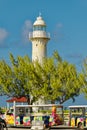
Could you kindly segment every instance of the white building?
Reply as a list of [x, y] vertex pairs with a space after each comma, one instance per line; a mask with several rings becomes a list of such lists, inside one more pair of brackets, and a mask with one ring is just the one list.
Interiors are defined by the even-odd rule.
[[40, 64], [41, 63], [42, 63], [43, 58], [46, 57], [47, 53], [47, 43], [50, 39], [50, 34], [46, 32], [46, 24], [42, 17], [41, 16], [37, 17], [37, 18], [33, 25], [33, 32], [30, 32], [29, 35], [29, 39], [32, 43], [32, 61], [38, 60]]
[[[33, 25], [33, 32], [30, 32], [29, 35], [29, 39], [32, 43], [32, 61], [38, 60], [40, 64], [41, 63], [42, 63], [43, 58], [47, 56], [47, 44], [50, 39], [50, 34], [46, 32], [46, 24], [42, 17], [39, 15], [39, 17], [37, 17], [37, 18]], [[42, 104], [44, 104], [44, 100], [40, 99], [36, 102], [35, 101], [35, 105]], [[37, 111], [35, 107], [35, 110], [33, 109], [35, 111]]]

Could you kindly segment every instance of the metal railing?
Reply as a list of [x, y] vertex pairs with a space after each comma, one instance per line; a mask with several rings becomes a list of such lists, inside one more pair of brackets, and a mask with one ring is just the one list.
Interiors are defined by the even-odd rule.
[[39, 37], [43, 38], [47, 38], [50, 39], [50, 33], [48, 33], [39, 31], [37, 32], [30, 32], [29, 35], [29, 39], [36, 38], [41, 38]]

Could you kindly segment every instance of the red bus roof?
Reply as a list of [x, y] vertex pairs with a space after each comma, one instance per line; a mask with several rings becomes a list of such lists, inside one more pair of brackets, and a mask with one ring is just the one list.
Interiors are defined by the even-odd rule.
[[25, 97], [21, 97], [17, 98], [19, 97], [14, 97], [5, 101], [8, 102], [15, 102], [13, 101], [18, 102], [27, 102], [27, 98]]

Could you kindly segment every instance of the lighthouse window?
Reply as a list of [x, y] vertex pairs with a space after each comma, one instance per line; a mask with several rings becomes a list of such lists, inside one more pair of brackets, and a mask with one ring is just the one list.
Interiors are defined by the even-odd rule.
[[38, 25], [40, 26], [34, 26], [33, 30], [35, 31], [39, 30], [46, 31], [46, 27], [42, 26]]
[[42, 26], [42, 30], [45, 31], [46, 31], [46, 27]]
[[37, 30], [42, 30], [42, 27], [41, 26], [37, 26]]
[[41, 30], [41, 26], [38, 26], [38, 30]]
[[36, 25], [33, 29], [35, 32], [37, 30], [37, 26]]

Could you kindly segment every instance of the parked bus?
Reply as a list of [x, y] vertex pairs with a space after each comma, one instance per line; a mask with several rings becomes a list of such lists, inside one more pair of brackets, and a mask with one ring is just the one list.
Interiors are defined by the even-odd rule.
[[87, 127], [87, 105], [78, 105], [74, 106], [69, 106], [70, 111], [69, 116], [69, 122], [70, 126], [77, 126], [78, 124], [78, 122], [82, 122], [83, 126], [86, 127]]
[[[14, 106], [12, 108], [7, 111], [6, 116], [6, 120], [7, 124], [16, 126], [19, 125], [27, 126], [31, 126], [31, 122], [34, 120], [43, 120], [44, 122], [45, 117], [47, 117], [48, 115], [49, 119], [49, 124], [50, 126], [55, 125], [62, 125], [63, 123], [63, 106], [61, 105], [53, 104], [37, 105], [16, 105], [14, 102]], [[31, 107], [33, 110], [32, 114], [31, 112]]]

